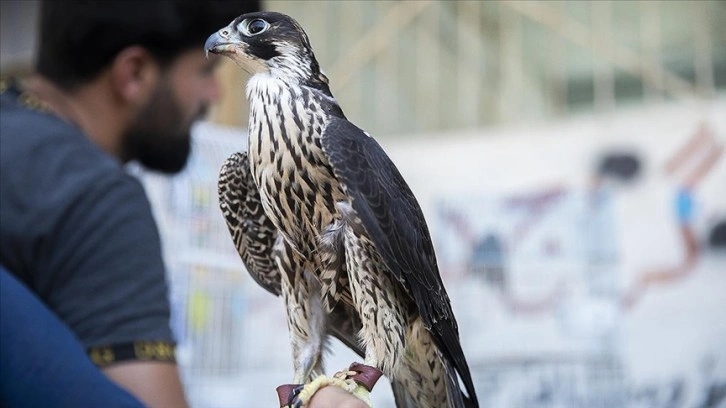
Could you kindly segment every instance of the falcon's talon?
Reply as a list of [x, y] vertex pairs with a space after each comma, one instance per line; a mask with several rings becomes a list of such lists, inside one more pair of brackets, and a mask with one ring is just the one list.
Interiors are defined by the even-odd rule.
[[381, 370], [375, 367], [368, 365], [355, 362], [350, 365], [348, 373], [348, 378], [358, 384], [366, 388], [370, 392], [383, 374]]
[[304, 384], [284, 384], [277, 387], [276, 390], [280, 407], [289, 407], [291, 403], [295, 397], [295, 395], [299, 394], [301, 388]]
[[297, 398], [306, 385], [302, 384], [292, 389], [288, 397], [287, 405], [289, 406], [293, 406], [293, 403], [295, 408], [298, 408], [302, 406], [302, 401], [298, 400]]

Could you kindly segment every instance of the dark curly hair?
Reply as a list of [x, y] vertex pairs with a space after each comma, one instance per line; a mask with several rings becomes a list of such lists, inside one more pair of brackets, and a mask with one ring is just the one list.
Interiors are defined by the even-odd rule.
[[176, 56], [194, 47], [202, 47], [207, 37], [213, 32], [226, 25], [240, 14], [260, 10], [260, 1], [206, 0], [67, 0], [63, 1], [45, 0], [41, 4], [38, 52], [35, 65], [37, 72], [46, 77], [62, 88], [69, 90], [92, 80], [107, 67], [118, 53], [129, 46], [137, 45], [145, 47], [163, 67], [172, 61]]

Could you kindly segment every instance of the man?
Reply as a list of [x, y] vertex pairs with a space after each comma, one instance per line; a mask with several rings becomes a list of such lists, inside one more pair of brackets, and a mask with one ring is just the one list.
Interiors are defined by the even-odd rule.
[[[220, 95], [213, 74], [216, 60], [204, 58], [203, 44], [209, 34], [243, 13], [259, 9], [258, 1], [68, 1], [44, 1], [41, 10], [36, 74], [23, 83], [3, 80], [0, 112], [0, 262], [69, 328], [93, 361], [108, 378], [151, 407], [186, 407], [186, 403], [174, 357], [174, 341], [169, 325], [169, 306], [158, 232], [142, 185], [123, 170], [123, 163], [136, 160], [149, 169], [172, 174], [184, 168], [190, 149], [190, 127]], [[34, 316], [18, 316], [31, 325]], [[340, 397], [337, 390], [331, 390], [332, 398]]]
[[169, 306], [158, 233], [142, 185], [123, 170], [123, 164], [134, 159], [150, 169], [172, 174], [184, 168], [190, 148], [190, 127], [220, 95], [213, 74], [215, 61], [205, 59], [203, 44], [208, 34], [243, 12], [259, 9], [259, 2], [193, 1], [49, 1], [42, 3], [36, 72], [25, 84], [4, 82], [2, 88], [0, 202], [0, 262], [25, 284], [67, 325], [107, 376], [150, 406], [181, 407], [186, 405], [174, 357], [174, 345], [169, 323]]

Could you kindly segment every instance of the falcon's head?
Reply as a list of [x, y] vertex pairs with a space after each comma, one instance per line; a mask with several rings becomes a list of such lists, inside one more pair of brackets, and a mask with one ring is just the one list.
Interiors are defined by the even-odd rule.
[[307, 36], [301, 26], [292, 18], [284, 14], [272, 12], [256, 12], [242, 15], [225, 27], [210, 36], [205, 43], [205, 51], [227, 56], [251, 75], [264, 72], [286, 79], [304, 83], [314, 84], [321, 81], [327, 85], [327, 79], [321, 73]]

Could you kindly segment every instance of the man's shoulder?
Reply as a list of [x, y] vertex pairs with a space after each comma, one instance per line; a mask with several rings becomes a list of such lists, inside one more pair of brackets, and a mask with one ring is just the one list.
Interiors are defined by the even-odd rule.
[[23, 101], [22, 97], [17, 98], [3, 93], [2, 98], [2, 114], [0, 118], [0, 136], [3, 148], [3, 161], [24, 160], [31, 160], [37, 162], [44, 159], [53, 158], [59, 159], [68, 158], [77, 161], [81, 160], [102, 166], [114, 165], [114, 160], [104, 153], [77, 127], [51, 114], [39, 107], [34, 107], [30, 101]]
[[49, 188], [60, 188], [67, 185], [81, 188], [85, 185], [109, 179], [137, 184], [135, 180], [126, 173], [119, 162], [104, 152], [77, 127], [49, 113], [30, 101], [23, 98], [22, 93], [13, 95], [10, 91], [2, 93], [2, 114], [0, 118], [0, 140], [2, 147], [0, 154], [3, 181], [10, 181], [14, 178], [21, 178], [24, 183], [12, 183], [13, 188], [38, 188], [42, 190]]
[[2, 206], [3, 236], [17, 234], [32, 235], [49, 233], [73, 208], [98, 208], [115, 205], [110, 201], [123, 197], [125, 208], [132, 207], [147, 211], [148, 201], [140, 182], [126, 172], [120, 163], [105, 153], [78, 128], [42, 110], [26, 104], [18, 94], [14, 95], [4, 92], [2, 96], [2, 113], [0, 119], [0, 199]]

